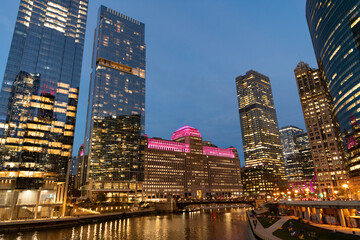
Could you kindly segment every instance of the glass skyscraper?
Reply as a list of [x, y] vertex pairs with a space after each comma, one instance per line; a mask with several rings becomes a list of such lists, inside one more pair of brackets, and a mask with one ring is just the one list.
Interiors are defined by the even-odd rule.
[[[64, 183], [56, 184], [65, 180], [68, 162], [71, 157], [76, 117], [84, 42], [88, 4], [88, 0], [21, 0], [10, 50], [2, 86], [0, 106], [1, 165], [0, 174], [1, 181], [0, 200], [0, 218], [13, 219], [26, 217], [31, 218], [53, 216], [56, 212], [56, 204], [62, 201], [64, 194]], [[55, 204], [50, 207], [39, 208], [46, 203]]]
[[338, 0], [334, 1], [328, 0], [307, 0], [306, 7], [306, 16], [315, 53], [321, 73], [328, 84], [329, 88], [334, 104], [334, 112], [339, 122], [341, 132], [346, 139], [348, 154], [348, 158], [345, 163], [351, 182], [350, 186], [359, 189], [360, 185], [360, 135], [356, 129], [357, 123], [360, 119], [360, 48], [360, 2], [353, 0]]
[[88, 155], [87, 188], [90, 197], [97, 193], [107, 191], [107, 197], [114, 197], [122, 199], [135, 199], [142, 188], [143, 174], [143, 159], [140, 155], [141, 136], [144, 135], [145, 123], [145, 52], [146, 48], [144, 32], [145, 28], [144, 24], [102, 5], [99, 10], [93, 53], [92, 73], [91, 77], [85, 143], [85, 155]]
[[303, 133], [303, 130], [295, 126], [288, 125], [290, 126], [285, 126], [280, 129], [279, 131], [282, 145], [283, 155], [285, 163], [285, 166], [286, 174], [289, 181], [289, 175], [287, 159], [296, 153], [296, 146], [294, 136], [297, 134]]
[[[240, 76], [236, 78], [236, 82], [242, 138], [245, 160], [245, 170], [250, 168], [259, 169], [259, 174], [265, 170], [267, 176], [270, 176], [269, 181], [263, 182], [254, 181], [254, 179], [248, 178], [244, 184], [244, 191], [251, 194], [266, 194], [281, 190], [286, 190], [286, 177], [281, 143], [276, 114], [270, 81], [268, 77], [250, 69], [244, 76]], [[248, 171], [253, 172], [253, 169]], [[244, 173], [247, 176], [246, 170]]]

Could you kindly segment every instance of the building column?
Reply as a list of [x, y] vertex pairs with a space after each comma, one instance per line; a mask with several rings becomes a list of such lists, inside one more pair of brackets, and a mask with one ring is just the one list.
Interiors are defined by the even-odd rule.
[[16, 207], [18, 196], [18, 192], [17, 190], [13, 190], [14, 192], [12, 203], [10, 211], [10, 216], [9, 218], [10, 222], [12, 220], [14, 216], [14, 212]]
[[64, 184], [61, 184], [59, 197], [59, 201], [62, 203], [64, 199]]
[[34, 213], [34, 219], [37, 219], [38, 210], [39, 202], [40, 198], [41, 190], [38, 190], [37, 192], [37, 196], [35, 208]]
[[338, 209], [338, 213], [340, 220], [340, 222], [342, 227], [346, 227], [346, 222], [344, 216], [343, 209]]
[[60, 185], [57, 185], [56, 188], [56, 198], [55, 203], [58, 203], [59, 202], [60, 190]]

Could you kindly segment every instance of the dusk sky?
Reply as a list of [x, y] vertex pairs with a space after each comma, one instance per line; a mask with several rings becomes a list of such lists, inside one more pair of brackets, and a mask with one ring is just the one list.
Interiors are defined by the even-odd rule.
[[[244, 164], [235, 82], [235, 77], [245, 74], [248, 70], [253, 69], [270, 77], [278, 119], [279, 127], [291, 124], [303, 128], [305, 127], [293, 70], [300, 60], [307, 62], [313, 67], [317, 67], [305, 17], [305, 0], [259, 0], [255, 1], [245, 0], [184, 0], [180, 1], [170, 0], [90, 0], [78, 110], [74, 149], [74, 155], [84, 140], [85, 125], [91, 67], [91, 61], [94, 31], [96, 24], [98, 8], [102, 4], [144, 23], [146, 31], [145, 40], [147, 45], [146, 70], [146, 132], [149, 137], [160, 137], [169, 140], [173, 132], [184, 125], [189, 125], [199, 129], [204, 140], [209, 140], [220, 147], [234, 146], [238, 149], [242, 165]], [[20, 0], [8, 0], [0, 10], [0, 24], [2, 35], [0, 39], [0, 77], [2, 82], [9, 51]]]

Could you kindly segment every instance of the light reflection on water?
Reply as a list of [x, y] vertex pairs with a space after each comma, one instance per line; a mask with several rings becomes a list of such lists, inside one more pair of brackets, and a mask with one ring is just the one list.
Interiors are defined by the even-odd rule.
[[60, 229], [55, 229], [43, 231], [28, 232], [9, 234], [0, 234], [0, 240], [8, 240], [12, 239], [23, 240], [70, 240], [95, 240], [99, 239], [104, 240], [161, 240], [165, 239], [176, 240], [191, 240], [195, 239], [206, 240], [224, 240], [228, 239], [251, 240], [255, 239], [252, 234], [247, 221], [245, 213], [245, 208], [231, 208], [225, 209], [218, 209], [182, 214], [174, 214], [158, 216], [147, 216], [115, 220], [101, 223], [84, 225], [76, 227]]

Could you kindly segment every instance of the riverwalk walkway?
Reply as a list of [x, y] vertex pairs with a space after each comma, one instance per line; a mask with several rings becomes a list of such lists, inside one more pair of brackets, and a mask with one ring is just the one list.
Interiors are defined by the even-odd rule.
[[353, 235], [353, 232], [355, 232], [355, 235], [360, 237], [360, 229], [358, 228], [351, 228], [338, 226], [323, 224], [318, 224], [310, 222], [310, 225], [321, 228], [326, 229], [333, 231], [335, 231]]
[[[267, 229], [265, 229], [257, 219], [251, 212], [252, 211], [247, 211], [248, 220], [253, 232], [257, 237], [262, 239], [265, 240], [281, 240], [281, 239], [273, 235], [272, 232]], [[256, 227], [253, 221], [254, 220], [258, 221], [257, 222]], [[281, 221], [280, 219], [279, 221]]]
[[[258, 220], [255, 228], [253, 221], [253, 220], [257, 220], [256, 216], [255, 216], [249, 211], [247, 212], [248, 215], [249, 223], [255, 235], [264, 240], [281, 240], [281, 239], [273, 235], [273, 231], [274, 232], [284, 225], [288, 220], [295, 219], [299, 219], [293, 216], [283, 216], [276, 222], [268, 228], [264, 228]], [[335, 231], [351, 235], [354, 235], [353, 232], [355, 232], [355, 235], [359, 237], [360, 240], [360, 229], [358, 228], [350, 228], [338, 226], [323, 224], [318, 224], [310, 222], [309, 223], [310, 225], [316, 227], [333, 231], [335, 232]]]
[[52, 228], [56, 228], [70, 226], [74, 226], [88, 223], [92, 223], [100, 221], [104, 221], [114, 219], [123, 218], [146, 215], [156, 212], [152, 209], [150, 210], [133, 211], [117, 212], [106, 213], [98, 214], [94, 214], [75, 216], [72, 217], [70, 216], [58, 218], [38, 219], [24, 220], [4, 221], [0, 222], [0, 232], [2, 233], [6, 232], [23, 231], [43, 229]]
[[[356, 236], [360, 236], [360, 228], [352, 228], [339, 226], [333, 225], [323, 224], [319, 224], [311, 222], [309, 222], [309, 225], [316, 227], [333, 231], [335, 231], [347, 234], [354, 235], [353, 233], [354, 231]], [[288, 220], [293, 219], [299, 219], [299, 218], [292, 216], [286, 216], [281, 218], [285, 220], [284, 223]], [[276, 231], [277, 227], [276, 229], [273, 231]]]

